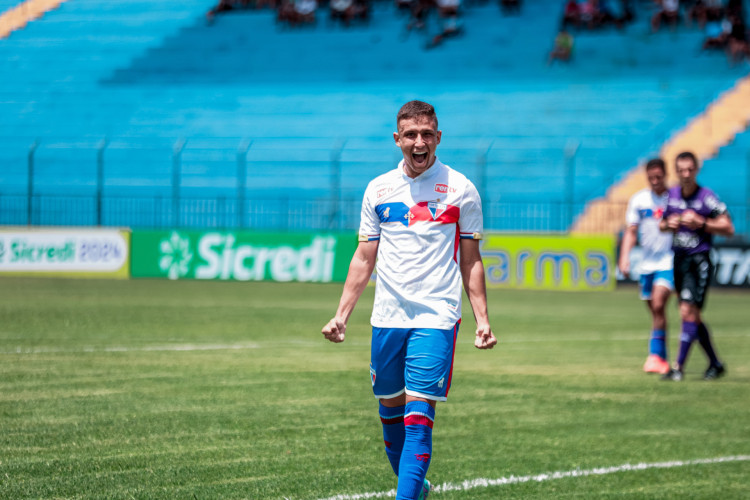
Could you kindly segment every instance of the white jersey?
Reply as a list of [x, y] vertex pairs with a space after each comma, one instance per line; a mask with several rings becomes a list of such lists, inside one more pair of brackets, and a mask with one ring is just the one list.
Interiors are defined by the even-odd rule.
[[633, 195], [629, 202], [626, 215], [626, 221], [628, 225], [638, 225], [640, 245], [643, 251], [643, 255], [640, 265], [640, 274], [648, 274], [656, 271], [669, 270], [673, 268], [672, 233], [660, 231], [659, 226], [668, 198], [667, 190], [661, 196], [646, 188]]
[[424, 173], [413, 179], [404, 174], [403, 159], [396, 168], [372, 180], [366, 190], [363, 201], [359, 234], [360, 241], [379, 240], [375, 299], [371, 320], [373, 326], [383, 328], [426, 328], [445, 329], [453, 327], [461, 317], [461, 301], [462, 281], [458, 261], [459, 238], [481, 239], [483, 228], [481, 201], [476, 188], [465, 176], [436, 160], [434, 164]]

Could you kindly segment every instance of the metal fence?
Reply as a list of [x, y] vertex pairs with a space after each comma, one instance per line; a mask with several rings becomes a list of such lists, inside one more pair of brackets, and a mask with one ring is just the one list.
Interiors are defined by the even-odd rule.
[[[25, 196], [0, 194], [0, 225], [64, 226], [94, 226], [152, 228], [201, 228], [297, 231], [306, 229], [317, 230], [356, 230], [359, 223], [362, 198], [342, 198], [338, 200], [288, 198], [242, 199], [222, 197], [212, 198], [180, 198], [176, 205], [170, 197], [138, 197], [108, 196], [102, 199], [92, 196], [36, 195], [30, 199]], [[574, 213], [579, 213], [584, 206], [562, 203], [544, 203], [496, 202], [484, 204], [485, 228], [493, 230], [520, 232], [566, 232]]]
[[[177, 204], [169, 197], [133, 197], [111, 196], [101, 199], [94, 196], [70, 196], [36, 195], [30, 200], [24, 196], [0, 195], [0, 225], [67, 226], [94, 226], [148, 228], [204, 228], [288, 231], [311, 230], [356, 230], [359, 225], [361, 198], [344, 198], [337, 200], [288, 198], [242, 199], [222, 197], [212, 198], [181, 198]], [[484, 204], [485, 230], [512, 232], [566, 233], [570, 230], [572, 220], [584, 210], [584, 204], [524, 202], [492, 202]], [[586, 227], [601, 228], [588, 231], [612, 234], [611, 228], [624, 226], [624, 219], [616, 215], [623, 223], [612, 224], [612, 214], [624, 214], [625, 204], [614, 203], [600, 216], [603, 220], [589, 220]], [[729, 206], [739, 236], [750, 234], [750, 206]]]
[[[382, 151], [346, 150], [341, 143], [331, 147], [324, 142], [317, 144], [319, 158], [313, 163], [315, 175], [300, 175], [298, 165], [286, 166], [283, 160], [273, 165], [288, 169], [285, 179], [289, 186], [278, 187], [276, 178], [265, 174], [276, 171], [274, 167], [254, 167], [252, 186], [248, 186], [250, 141], [239, 141], [236, 150], [231, 139], [226, 139], [219, 149], [212, 149], [203, 144], [189, 151], [184, 140], [177, 141], [169, 151], [153, 145], [156, 151], [167, 153], [157, 172], [149, 172], [151, 187], [112, 189], [111, 178], [129, 179], [133, 161], [131, 152], [150, 150], [129, 140], [95, 142], [83, 144], [66, 141], [52, 144], [42, 158], [38, 158], [40, 143], [35, 141], [13, 167], [6, 165], [7, 171], [15, 171], [14, 187], [0, 185], [0, 225], [133, 227], [138, 228], [238, 228], [262, 230], [355, 230], [359, 222], [362, 185], [353, 190], [352, 176], [369, 176], [371, 172], [360, 172], [354, 163], [342, 168], [342, 154], [360, 157], [382, 157]], [[496, 156], [507, 148], [493, 148], [493, 144], [449, 150], [459, 158], [482, 195], [486, 229], [496, 231], [562, 233], [571, 231], [592, 197], [592, 185], [600, 194], [616, 180], [591, 168], [576, 168], [577, 162], [583, 162], [578, 141], [570, 140], [564, 147], [553, 151], [554, 162], [534, 165]], [[611, 234], [623, 226], [625, 206], [621, 203], [611, 203], [595, 215], [587, 214], [585, 232]], [[729, 205], [739, 235], [750, 235], [750, 205], [743, 203]], [[225, 184], [220, 193], [206, 191], [204, 186], [214, 181], [185, 179], [195, 171], [209, 172]], [[493, 186], [505, 183], [510, 177], [529, 192], [514, 192], [499, 198]], [[541, 202], [538, 194], [532, 196], [541, 181], [554, 184], [557, 199]], [[295, 188], [296, 178], [316, 179], [317, 189]], [[257, 153], [272, 151], [267, 145], [256, 147]], [[185, 164], [185, 151], [191, 152], [190, 163]], [[259, 183], [265, 186], [276, 186], [275, 190], [257, 188]], [[105, 154], [108, 150], [113, 154], [106, 166]], [[750, 179], [750, 156], [745, 177]], [[76, 152], [74, 159], [60, 151]], [[66, 158], [73, 163], [57, 164]], [[70, 175], [76, 170], [80, 179]], [[383, 163], [373, 162], [379, 169]]]

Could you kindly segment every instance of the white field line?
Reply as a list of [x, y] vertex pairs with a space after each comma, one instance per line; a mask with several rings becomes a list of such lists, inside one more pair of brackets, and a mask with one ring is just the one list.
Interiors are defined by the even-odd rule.
[[128, 347], [124, 346], [98, 347], [84, 347], [76, 349], [53, 348], [43, 347], [18, 347], [13, 350], [0, 351], [0, 354], [33, 354], [56, 353], [69, 353], [84, 352], [88, 353], [99, 352], [147, 352], [170, 351], [204, 351], [227, 350], [258, 349], [261, 345], [254, 343], [240, 343], [236, 344], [182, 344]]
[[[639, 471], [651, 469], [665, 469], [700, 465], [750, 461], [750, 455], [740, 455], [714, 458], [650, 463], [626, 464], [617, 466], [597, 468], [585, 470], [577, 469], [569, 471], [562, 471], [525, 476], [512, 476], [493, 479], [482, 478], [464, 481], [460, 483], [444, 483], [440, 485], [433, 485], [432, 493], [437, 493], [451, 491], [466, 491], [478, 488], [484, 488], [532, 482], [542, 482], [559, 479], [605, 475], [630, 471]], [[395, 497], [396, 489], [387, 491], [362, 493], [348, 495], [343, 494], [330, 497], [321, 500], [355, 500], [390, 497]]]

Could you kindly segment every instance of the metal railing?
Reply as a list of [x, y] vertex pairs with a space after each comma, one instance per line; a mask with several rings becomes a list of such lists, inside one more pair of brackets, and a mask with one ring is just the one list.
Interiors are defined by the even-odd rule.
[[[361, 193], [341, 187], [346, 183], [341, 159], [348, 143], [344, 140], [334, 141], [328, 150], [327, 171], [314, 173], [323, 177], [322, 189], [285, 195], [283, 186], [273, 195], [260, 195], [248, 185], [249, 166], [248, 153], [253, 147], [253, 141], [238, 139], [236, 150], [229, 151], [229, 156], [236, 155], [236, 166], [229, 169], [232, 187], [223, 189], [222, 194], [194, 195], [201, 190], [184, 186], [185, 170], [183, 159], [187, 142], [181, 139], [174, 143], [171, 152], [171, 166], [161, 171], [161, 187], [156, 194], [113, 189], [108, 183], [105, 153], [112, 142], [102, 138], [85, 149], [95, 152], [95, 172], [90, 165], [85, 193], [67, 194], [44, 192], [38, 185], [43, 177], [37, 156], [41, 142], [36, 140], [28, 146], [25, 173], [22, 168], [19, 173], [26, 178], [25, 191], [17, 185], [11, 190], [0, 184], [0, 225], [68, 226], [110, 226], [148, 228], [184, 227], [205, 228], [238, 228], [280, 230], [297, 230], [302, 229], [355, 230], [359, 221]], [[495, 140], [477, 142], [475, 149], [454, 150], [464, 155], [464, 165], [483, 198], [485, 226], [488, 230], [515, 232], [567, 232], [583, 211], [591, 195], [577, 187], [585, 184], [591, 190], [591, 174], [577, 165], [580, 143], [572, 139], [559, 153], [557, 165], [550, 165], [546, 177], [555, 177], [559, 192], [556, 200], [540, 201], [537, 195], [530, 201], [523, 201], [523, 194], [514, 198], [493, 196], [490, 187], [504, 177], [498, 175], [506, 165], [490, 163], [490, 156], [502, 149]], [[750, 235], [750, 204], [729, 205], [739, 235]], [[623, 204], [613, 204], [606, 217], [622, 219]], [[514, 165], [509, 170], [511, 176], [521, 177], [525, 174], [523, 165]], [[611, 229], [598, 231], [599, 221], [593, 220], [586, 225], [596, 232], [611, 232]], [[601, 192], [613, 180], [601, 178]], [[255, 171], [252, 179], [257, 180], [267, 173]], [[120, 151], [132, 146], [118, 144]], [[71, 151], [79, 146], [71, 144]]]

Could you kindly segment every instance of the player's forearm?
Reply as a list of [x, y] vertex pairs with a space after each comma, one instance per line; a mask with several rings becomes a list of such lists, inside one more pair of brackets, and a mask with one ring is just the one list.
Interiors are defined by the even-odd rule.
[[620, 249], [619, 264], [620, 268], [626, 267], [629, 262], [629, 255], [632, 250], [635, 246], [637, 239], [636, 230], [637, 232], [636, 226], [630, 226], [623, 232], [623, 238]]
[[716, 218], [706, 218], [704, 222], [703, 230], [712, 234], [728, 237], [734, 236], [734, 226], [731, 220], [728, 216], [724, 215]]
[[489, 326], [489, 322], [486, 293], [486, 287], [484, 267], [481, 259], [473, 262], [465, 264], [462, 273], [465, 289], [470, 302], [477, 326]]
[[369, 281], [374, 268], [374, 261], [363, 259], [356, 253], [351, 262], [342, 294], [336, 314], [336, 318], [340, 318], [346, 323]]

